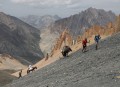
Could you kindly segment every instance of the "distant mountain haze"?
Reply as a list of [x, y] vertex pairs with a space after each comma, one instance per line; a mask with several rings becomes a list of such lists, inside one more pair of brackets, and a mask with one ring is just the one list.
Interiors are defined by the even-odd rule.
[[49, 26], [57, 20], [62, 19], [57, 15], [53, 16], [49, 15], [40, 16], [34, 15], [27, 15], [29, 16], [21, 17], [20, 18], [21, 20], [39, 29], [44, 29]]
[[15, 17], [8, 15], [5, 14], [1, 12], [0, 15], [0, 54], [6, 53], [16, 58], [20, 61], [25, 64], [31, 63], [35, 63], [44, 57], [43, 56], [43, 55], [39, 47], [40, 36], [39, 35], [40, 31], [37, 29], [22, 21]]

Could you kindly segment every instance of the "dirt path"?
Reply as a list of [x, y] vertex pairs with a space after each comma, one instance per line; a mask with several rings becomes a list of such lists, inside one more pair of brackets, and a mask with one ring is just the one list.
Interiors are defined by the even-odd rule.
[[[55, 54], [51, 57], [48, 57], [50, 58], [46, 61], [45, 62], [45, 58], [40, 61], [34, 65], [32, 66], [37, 66], [38, 70], [56, 61], [57, 60], [59, 60], [62, 56], [60, 50], [57, 50]], [[78, 50], [82, 47], [82, 44], [81, 43], [77, 43], [79, 44], [75, 44], [74, 46], [71, 46], [72, 50], [73, 50], [72, 53], [76, 52]], [[87, 40], [90, 40], [90, 43], [88, 44], [88, 48], [89, 50], [89, 45], [92, 45], [94, 42], [94, 36], [93, 36]], [[25, 76], [27, 73], [27, 69], [28, 68], [24, 69], [23, 70], [22, 76]], [[15, 76], [18, 77], [19, 72], [16, 72], [16, 73], [11, 74]], [[109, 36], [101, 36], [102, 39], [104, 39]]]

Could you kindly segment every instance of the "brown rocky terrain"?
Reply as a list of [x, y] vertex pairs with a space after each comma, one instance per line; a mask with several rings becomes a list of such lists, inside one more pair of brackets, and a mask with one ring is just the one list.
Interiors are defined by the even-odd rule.
[[15, 70], [15, 71], [26, 68], [26, 66], [22, 64], [17, 60], [11, 56], [7, 54], [0, 54], [0, 70]]
[[[100, 34], [102, 38], [104, 38], [108, 36], [110, 36], [116, 33], [117, 33], [118, 28], [117, 30], [116, 26], [115, 28], [116, 24], [111, 22], [107, 24], [106, 23], [105, 27], [100, 27], [102, 26], [95, 25], [88, 29], [87, 28], [84, 34], [83, 32], [83, 35], [78, 36], [77, 39], [74, 39], [75, 38], [71, 36], [73, 35], [69, 35], [71, 34], [67, 32], [69, 31], [65, 30], [63, 32], [57, 40], [56, 44], [53, 49], [52, 52], [52, 54], [56, 53], [56, 49], [57, 50], [63, 49], [61, 48], [65, 45], [69, 45], [71, 48], [73, 44], [77, 44], [76, 45], [76, 46], [81, 44], [81, 43], [84, 38], [88, 38], [89, 41], [90, 39], [92, 44], [94, 41], [93, 39], [95, 35]], [[73, 43], [73, 39], [75, 42]]]

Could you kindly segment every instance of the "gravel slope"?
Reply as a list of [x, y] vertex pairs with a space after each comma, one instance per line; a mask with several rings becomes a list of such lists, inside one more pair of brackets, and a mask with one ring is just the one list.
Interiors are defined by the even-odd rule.
[[8, 70], [0, 70], [0, 87], [6, 84], [11, 83], [13, 80], [18, 79], [14, 76], [10, 75], [10, 72], [15, 72], [11, 70], [12, 71]]
[[10, 84], [4, 87], [48, 87], [46, 86], [51, 87], [120, 87], [120, 79], [118, 79], [115, 77], [120, 75], [119, 70], [120, 72], [120, 34], [117, 34], [117, 35], [107, 38], [107, 39], [100, 42], [100, 47], [96, 52], [95, 47], [94, 45], [93, 45], [87, 48], [90, 50], [85, 53], [83, 53], [82, 54], [81, 49], [74, 53], [69, 56], [71, 57], [61, 59], [52, 64], [41, 69], [22, 78], [18, 80], [14, 81]]

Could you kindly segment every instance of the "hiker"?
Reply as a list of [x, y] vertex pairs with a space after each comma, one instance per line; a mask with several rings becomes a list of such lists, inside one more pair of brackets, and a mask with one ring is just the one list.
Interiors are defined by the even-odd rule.
[[19, 78], [23, 77], [22, 76], [22, 70], [20, 70], [19, 75], [18, 79]]
[[61, 51], [61, 52], [64, 57], [68, 57], [68, 53], [71, 51], [72, 51], [70, 47], [68, 46], [64, 46], [62, 50]]
[[46, 56], [45, 61], [48, 60], [49, 56], [47, 52]]
[[30, 65], [29, 64], [28, 70], [32, 70], [34, 68]]
[[30, 71], [34, 70], [33, 69], [32, 65], [29, 65], [27, 72], [27, 74], [31, 72]]
[[[29, 65], [29, 67], [27, 71], [27, 75], [28, 74], [31, 72], [35, 71], [37, 68], [36, 66], [32, 67], [33, 66]], [[31, 66], [32, 68], [30, 69]]]
[[75, 40], [73, 40], [72, 43], [72, 45], [75, 45]]
[[91, 41], [88, 42], [86, 37], [82, 42], [83, 47], [82, 51], [83, 53], [86, 52], [87, 47], [87, 43], [91, 43], [89, 42]]
[[98, 45], [99, 41], [101, 38], [99, 34], [97, 35], [95, 35], [94, 39], [96, 44], [95, 48], [96, 46], [96, 51], [98, 49]]

